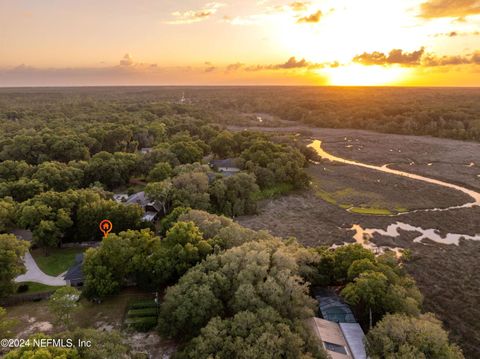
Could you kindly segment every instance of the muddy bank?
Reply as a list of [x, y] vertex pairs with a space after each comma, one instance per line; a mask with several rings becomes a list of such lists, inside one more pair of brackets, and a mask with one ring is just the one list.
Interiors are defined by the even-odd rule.
[[[266, 201], [260, 204], [258, 215], [237, 217], [236, 221], [247, 227], [257, 230], [264, 229], [269, 231], [274, 235], [283, 237], [294, 236], [302, 243], [309, 246], [339, 244], [343, 242], [353, 242], [352, 238], [354, 233], [351, 229], [354, 224], [358, 224], [363, 228], [376, 228], [386, 230], [389, 225], [399, 221], [425, 229], [436, 229], [438, 234], [445, 236], [449, 233], [458, 233], [472, 236], [478, 234], [479, 228], [480, 208], [459, 209], [443, 212], [420, 212], [394, 216], [383, 216], [365, 215], [349, 212], [337, 206], [324, 201], [311, 190], [301, 192]], [[404, 236], [398, 238], [390, 239], [397, 246], [408, 248], [413, 246], [412, 242], [404, 241]]]

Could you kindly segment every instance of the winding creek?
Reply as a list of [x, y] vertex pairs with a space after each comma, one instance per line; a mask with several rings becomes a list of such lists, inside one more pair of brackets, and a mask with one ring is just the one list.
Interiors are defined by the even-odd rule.
[[[314, 149], [321, 158], [340, 163], [367, 168], [373, 170], [400, 176], [445, 187], [462, 192], [471, 197], [472, 201], [461, 205], [444, 208], [421, 209], [392, 215], [392, 217], [398, 217], [408, 213], [413, 213], [421, 211], [446, 211], [463, 208], [471, 208], [476, 206], [480, 206], [480, 193], [458, 185], [435, 179], [395, 169], [389, 168], [388, 165], [378, 166], [373, 165], [350, 160], [335, 156], [327, 152], [322, 148], [320, 140], [315, 140], [308, 146]], [[359, 225], [355, 224], [351, 229], [355, 231], [354, 239], [359, 243], [374, 250], [382, 252], [386, 247], [379, 247], [367, 240], [376, 233], [394, 238], [400, 236], [399, 230], [420, 233], [413, 241], [421, 244], [424, 238], [438, 243], [458, 245], [461, 239], [480, 241], [480, 233], [473, 236], [461, 234], [449, 233], [443, 238], [436, 229], [425, 229], [418, 227], [399, 221], [389, 225], [386, 230], [374, 228], [363, 228]], [[401, 248], [388, 248], [398, 253]]]

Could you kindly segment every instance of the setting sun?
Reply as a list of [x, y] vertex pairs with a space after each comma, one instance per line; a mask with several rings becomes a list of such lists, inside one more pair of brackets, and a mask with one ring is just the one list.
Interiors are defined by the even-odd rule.
[[13, 2], [0, 1], [1, 47], [7, 49], [0, 58], [0, 86], [66, 85], [342, 85], [477, 86], [480, 82], [480, 9], [474, 0], [457, 2], [445, 0], [334, 0], [312, 1], [279, 0], [211, 1], [187, 0], [180, 2], [139, 1], [63, 2], [43, 2], [25, 0]]
[[346, 66], [326, 69], [323, 71], [327, 73], [329, 84], [337, 86], [374, 86], [395, 84], [403, 81], [410, 70], [403, 68], [389, 68], [381, 66], [366, 66], [355, 64]]

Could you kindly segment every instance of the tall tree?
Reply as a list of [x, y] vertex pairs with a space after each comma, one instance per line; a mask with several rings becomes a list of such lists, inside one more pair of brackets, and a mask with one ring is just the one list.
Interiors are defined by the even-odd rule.
[[0, 298], [4, 297], [14, 292], [16, 287], [14, 279], [21, 274], [25, 273], [26, 269], [23, 260], [24, 256], [28, 250], [29, 244], [27, 241], [17, 239], [16, 235], [8, 234], [0, 234]]
[[443, 329], [439, 320], [435, 318], [433, 314], [430, 313], [415, 317], [399, 314], [388, 314], [367, 334], [366, 341], [366, 350], [370, 358], [375, 359], [389, 358], [408, 359], [412, 358], [425, 359], [431, 358], [442, 359], [463, 359], [464, 357], [459, 347], [454, 344], [450, 344], [448, 338], [448, 333]]
[[0, 200], [0, 232], [6, 232], [10, 230], [15, 226], [16, 218], [16, 210], [17, 206], [11, 197], [6, 197]]
[[52, 313], [55, 317], [57, 325], [70, 327], [72, 322], [71, 318], [75, 311], [79, 309], [80, 304], [79, 303], [80, 293], [75, 287], [66, 286], [58, 289], [51, 295], [48, 301], [49, 308]]

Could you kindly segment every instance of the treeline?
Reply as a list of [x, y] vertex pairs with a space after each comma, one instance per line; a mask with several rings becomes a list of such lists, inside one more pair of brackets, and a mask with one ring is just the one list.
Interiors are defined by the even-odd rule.
[[[35, 245], [48, 248], [70, 241], [88, 241], [100, 238], [95, 222], [108, 217], [115, 225], [115, 231], [152, 227], [141, 222], [142, 210], [137, 206], [128, 206], [112, 201], [112, 192], [138, 192], [144, 187], [149, 199], [161, 205], [164, 215], [179, 206], [201, 209], [233, 216], [255, 213], [257, 200], [263, 191], [276, 186], [299, 188], [307, 185], [308, 181], [304, 171], [309, 153], [305, 147], [298, 144], [275, 143], [264, 134], [248, 132], [232, 133], [209, 122], [211, 112], [191, 106], [180, 106], [170, 102], [141, 100], [135, 95], [94, 97], [90, 92], [80, 94], [59, 92], [52, 94], [23, 94], [17, 97], [10, 94], [0, 94], [0, 217], [0, 232], [7, 232], [17, 227], [32, 230]], [[232, 158], [241, 171], [226, 177], [208, 166], [209, 160]]]
[[364, 129], [388, 133], [420, 135], [427, 135], [465, 140], [480, 141], [480, 90], [473, 88], [411, 88], [343, 87], [333, 88], [311, 87], [259, 87], [255, 88], [237, 88], [185, 89], [198, 106], [208, 106], [228, 115], [220, 118], [230, 124], [237, 125], [243, 121], [247, 124], [253, 124], [238, 114], [268, 113], [277, 116], [281, 119], [306, 123], [319, 127]]

